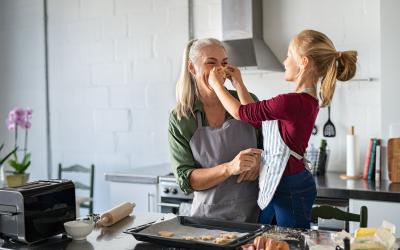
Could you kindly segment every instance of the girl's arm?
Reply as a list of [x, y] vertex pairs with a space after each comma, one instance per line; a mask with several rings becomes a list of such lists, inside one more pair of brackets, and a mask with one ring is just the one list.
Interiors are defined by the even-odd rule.
[[229, 93], [227, 89], [225, 89], [224, 85], [224, 81], [222, 69], [215, 67], [217, 68], [213, 68], [210, 72], [209, 79], [209, 83], [210, 85], [214, 90], [216, 94], [226, 110], [232, 115], [235, 119], [240, 120], [239, 114], [239, 110], [241, 103]]
[[245, 85], [244, 84], [242, 79], [240, 70], [236, 67], [232, 65], [228, 65], [227, 68], [228, 79], [232, 82], [233, 87], [237, 90], [239, 99], [241, 104], [243, 105], [251, 103], [255, 102], [254, 101], [254, 100], [248, 91]]

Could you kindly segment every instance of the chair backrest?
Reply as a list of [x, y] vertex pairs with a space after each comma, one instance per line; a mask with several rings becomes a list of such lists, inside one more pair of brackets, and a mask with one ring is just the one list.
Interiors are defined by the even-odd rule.
[[368, 221], [368, 211], [366, 206], [362, 206], [360, 209], [360, 214], [356, 214], [344, 211], [335, 207], [324, 205], [320, 205], [322, 206], [317, 206], [312, 208], [311, 216], [311, 220], [314, 222], [318, 222], [318, 218], [327, 219], [334, 219], [349, 222], [349, 221], [360, 222], [360, 227], [367, 227]]
[[76, 189], [87, 190], [89, 191], [89, 195], [90, 199], [89, 204], [88, 206], [82, 205], [81, 206], [81, 207], [85, 207], [89, 209], [89, 213], [92, 214], [93, 212], [93, 205], [94, 175], [94, 171], [95, 167], [92, 163], [89, 168], [78, 164], [73, 164], [75, 165], [63, 167], [61, 163], [59, 163], [58, 168], [58, 179], [62, 179], [62, 173], [65, 172], [69, 172], [89, 174], [89, 184], [85, 184], [81, 182], [73, 180]]

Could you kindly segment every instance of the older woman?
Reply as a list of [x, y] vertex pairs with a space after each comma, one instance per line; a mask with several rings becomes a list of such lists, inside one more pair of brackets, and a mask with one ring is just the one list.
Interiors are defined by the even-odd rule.
[[[225, 50], [221, 42], [215, 39], [210, 38], [190, 41], [185, 49], [181, 74], [176, 86], [177, 104], [175, 108], [171, 113], [169, 123], [169, 141], [173, 170], [181, 189], [187, 194], [195, 192], [190, 215], [244, 222], [256, 222], [259, 214], [259, 209], [257, 205], [258, 187], [257, 179], [259, 174], [261, 149], [262, 141], [262, 133], [250, 125], [232, 118], [223, 106], [210, 86], [208, 80], [210, 71], [215, 67], [224, 67], [227, 73], [225, 77], [229, 79], [234, 86], [243, 86], [240, 72], [236, 67], [229, 65]], [[229, 91], [232, 95], [238, 98], [237, 91]]]

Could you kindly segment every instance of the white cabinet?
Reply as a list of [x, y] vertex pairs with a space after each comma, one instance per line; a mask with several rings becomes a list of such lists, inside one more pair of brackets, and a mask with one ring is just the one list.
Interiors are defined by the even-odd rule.
[[158, 212], [157, 207], [158, 197], [158, 189], [157, 184], [128, 183], [122, 182], [110, 182], [110, 207], [113, 207], [123, 202], [129, 201], [135, 203], [136, 207], [134, 208], [134, 212], [142, 213], [149, 212]]
[[[396, 225], [396, 237], [400, 237], [400, 218], [399, 214], [400, 208], [400, 202], [392, 202], [376, 201], [366, 200], [350, 199], [349, 204], [349, 212], [360, 214], [360, 206], [366, 206], [368, 210], [368, 227], [377, 227], [381, 226], [383, 220], [388, 221]], [[359, 223], [350, 222], [350, 232], [352, 232], [359, 227]]]

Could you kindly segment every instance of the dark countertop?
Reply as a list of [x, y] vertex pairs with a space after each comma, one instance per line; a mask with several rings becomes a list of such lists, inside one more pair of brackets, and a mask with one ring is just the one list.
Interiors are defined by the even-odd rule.
[[381, 181], [379, 184], [374, 181], [369, 181], [360, 179], [354, 180], [342, 180], [339, 173], [328, 172], [323, 176], [316, 176], [315, 180], [317, 187], [317, 196], [320, 197], [341, 198], [344, 199], [361, 199], [368, 200], [377, 201], [400, 202], [400, 183], [391, 183], [388, 181]]
[[[315, 176], [315, 179], [317, 187], [317, 196], [322, 197], [344, 199], [360, 199], [377, 201], [400, 202], [400, 183], [390, 183], [390, 181], [385, 180], [378, 183], [374, 181], [369, 181], [360, 179], [354, 180], [342, 180], [340, 177], [341, 173], [329, 172], [322, 176]], [[105, 178], [107, 181], [116, 182], [139, 183], [158, 183], [158, 177], [164, 176], [172, 171], [169, 163], [165, 163], [156, 165], [127, 170], [126, 171], [105, 173]]]

